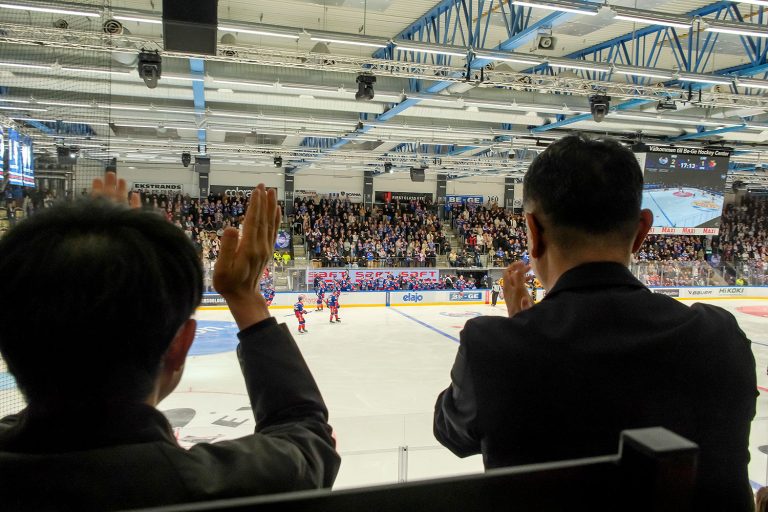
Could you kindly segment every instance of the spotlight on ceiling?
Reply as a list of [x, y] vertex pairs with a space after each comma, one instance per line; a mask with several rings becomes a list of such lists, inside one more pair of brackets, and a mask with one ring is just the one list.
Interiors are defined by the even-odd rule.
[[356, 100], [361, 101], [369, 101], [373, 100], [374, 96], [374, 90], [373, 86], [376, 82], [376, 77], [372, 75], [366, 75], [360, 74], [356, 80], [358, 84], [358, 90], [355, 96]]
[[393, 173], [392, 165], [390, 162], [386, 162], [384, 165], [384, 171], [387, 173]]
[[162, 71], [162, 58], [157, 51], [140, 51], [138, 59], [138, 71], [140, 78], [142, 78], [148, 88], [153, 89], [157, 87]]
[[596, 95], [589, 96], [590, 110], [593, 116], [594, 122], [602, 122], [610, 110], [610, 103], [611, 97], [603, 94], [594, 94]]
[[59, 165], [72, 165], [77, 162], [79, 154], [79, 148], [72, 146], [57, 146], [57, 156]]
[[276, 168], [278, 168], [282, 167], [283, 163], [283, 160], [281, 156], [275, 156], [273, 161]]
[[187, 152], [183, 152], [181, 155], [181, 160], [182, 164], [184, 167], [188, 167], [190, 165], [191, 161], [191, 153]]
[[666, 97], [664, 100], [660, 100], [656, 107], [657, 111], [665, 111], [663, 110], [672, 111], [677, 111], [677, 104], [670, 97]]

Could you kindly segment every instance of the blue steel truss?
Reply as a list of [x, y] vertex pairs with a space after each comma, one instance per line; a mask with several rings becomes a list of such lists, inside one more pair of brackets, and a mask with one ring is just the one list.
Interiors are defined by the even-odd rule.
[[[475, 48], [485, 48], [491, 19], [490, 12], [501, 13], [507, 32], [508, 38], [499, 44], [487, 49], [509, 51], [528, 43], [538, 35], [541, 29], [548, 29], [564, 23], [577, 15], [570, 13], [556, 12], [534, 22], [531, 21], [532, 8], [511, 5], [505, 0], [442, 0], [394, 38], [394, 40], [408, 40], [443, 45], [471, 46]], [[402, 51], [391, 45], [375, 52], [373, 57], [404, 61], [450, 65], [451, 56]], [[393, 105], [373, 121], [378, 124], [386, 122], [421, 102], [421, 99], [410, 98]], [[453, 85], [453, 81], [434, 81], [427, 88], [422, 80], [409, 80], [410, 90], [435, 95]], [[331, 151], [340, 148], [373, 128], [370, 123], [342, 137], [332, 144]], [[486, 59], [472, 59], [469, 63], [470, 70], [482, 68], [493, 61]]]
[[[511, 51], [530, 42], [544, 29], [550, 29], [567, 22], [577, 15], [563, 12], [556, 12], [532, 22], [532, 8], [512, 5], [506, 0], [442, 0], [392, 39], [434, 44]], [[655, 68], [666, 51], [670, 51], [679, 72], [702, 73], [711, 68], [719, 33], [691, 29], [687, 31], [666, 26], [652, 25], [569, 54], [568, 58], [594, 62], [649, 68]], [[768, 42], [756, 37], [739, 36], [748, 62], [741, 65], [709, 72], [723, 75], [768, 77]], [[733, 21], [762, 25], [767, 21], [764, 8], [758, 8], [748, 21], [742, 14], [736, 2], [719, 1], [686, 13], [692, 18], [705, 16], [709, 19]], [[399, 50], [395, 44], [374, 52], [376, 58], [451, 66], [453, 56]], [[502, 17], [508, 38], [500, 44], [487, 48], [491, 14]], [[390, 106], [387, 111], [372, 120], [374, 124], [384, 123], [423, 101], [414, 97]], [[409, 82], [410, 90], [427, 94], [436, 94], [448, 88], [454, 82], [442, 81], [426, 82], [412, 78]], [[555, 122], [530, 129], [535, 134], [591, 119], [590, 113], [568, 117], [559, 114]], [[340, 148], [373, 128], [372, 124], [365, 125], [323, 146], [329, 151]], [[664, 84], [669, 87], [680, 85], [680, 96], [702, 89], [706, 84], [669, 81]], [[575, 70], [584, 79], [607, 81], [614, 79], [609, 72]], [[628, 110], [649, 103], [650, 100], [633, 99], [612, 106], [611, 111]], [[624, 75], [628, 83], [643, 85], [659, 81], [654, 78]], [[469, 60], [469, 68], [465, 73], [482, 68], [492, 61], [474, 58]], [[479, 148], [473, 145], [447, 149], [447, 154], [460, 154]], [[699, 138], [722, 133], [721, 130], [701, 130], [687, 138]], [[553, 68], [545, 64], [525, 72], [553, 74]], [[761, 93], [755, 90], [739, 90], [732, 85], [732, 92], [738, 94]], [[743, 126], [729, 127], [727, 131], [743, 130]], [[404, 151], [410, 145], [402, 145], [399, 150]]]
[[[705, 72], [711, 64], [719, 34], [697, 30], [684, 31], [671, 27], [655, 25], [603, 42], [567, 55], [565, 57], [592, 62], [609, 63], [650, 68], [655, 68], [664, 50], [672, 53], [678, 70], [693, 73]], [[711, 71], [714, 74], [734, 76], [751, 76], [760, 75], [764, 78], [768, 77], [768, 44], [761, 38], [746, 36], [738, 36], [749, 62], [742, 65]], [[729, 20], [747, 23], [736, 4], [728, 1], [720, 1], [687, 13], [690, 17], [705, 16], [714, 20]], [[539, 133], [575, 123], [591, 119], [591, 114], [581, 114], [531, 129], [532, 133]], [[678, 81], [669, 81], [664, 84], [670, 87], [681, 85], [680, 96], [705, 88], [708, 84], [694, 83], [685, 88], [685, 83]], [[611, 107], [611, 111], [626, 110], [649, 103], [649, 100], [630, 100]], [[609, 73], [597, 73], [590, 71], [577, 71], [583, 78], [595, 80], [611, 80]], [[659, 80], [650, 78], [626, 75], [628, 83], [643, 85]], [[685, 140], [723, 133], [717, 130], [689, 134], [685, 139], [669, 139], [674, 140]], [[762, 24], [766, 21], [764, 8], [759, 8], [752, 18], [754, 24]], [[551, 66], [543, 65], [525, 71], [529, 72], [553, 74]], [[731, 85], [733, 94], [751, 94], [756, 91], [741, 91]], [[746, 127], [729, 127], [728, 131], [740, 131]]]

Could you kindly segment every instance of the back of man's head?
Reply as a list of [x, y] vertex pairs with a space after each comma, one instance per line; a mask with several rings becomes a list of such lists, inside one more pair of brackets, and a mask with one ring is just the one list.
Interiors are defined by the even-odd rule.
[[533, 161], [525, 177], [524, 186], [524, 204], [526, 211], [536, 213], [548, 223], [550, 228], [566, 233], [599, 236], [618, 234], [630, 237], [634, 234], [640, 214], [643, 184], [642, 172], [633, 153], [613, 139], [603, 139], [591, 140], [582, 135], [569, 135], [553, 143]]
[[202, 287], [201, 265], [193, 245], [183, 232], [158, 214], [114, 204], [103, 200], [86, 198], [73, 203], [63, 203], [38, 213], [11, 230], [0, 242], [0, 293], [4, 298], [0, 316], [0, 351], [29, 402], [51, 405], [119, 401], [143, 401], [151, 391], [164, 354], [176, 333], [200, 303]]

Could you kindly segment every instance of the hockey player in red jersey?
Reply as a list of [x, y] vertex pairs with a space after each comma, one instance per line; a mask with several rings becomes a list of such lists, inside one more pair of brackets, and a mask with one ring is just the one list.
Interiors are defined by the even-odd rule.
[[305, 326], [304, 309], [304, 303], [305, 298], [302, 294], [298, 297], [298, 301], [294, 305], [294, 313], [298, 320], [299, 324], [299, 333], [308, 333]]
[[338, 299], [340, 295], [340, 291], [334, 291], [329, 297], [326, 302], [330, 311], [330, 323], [334, 323], [334, 316], [336, 322], [340, 322], [340, 319], [338, 315], [338, 311], [339, 303]]

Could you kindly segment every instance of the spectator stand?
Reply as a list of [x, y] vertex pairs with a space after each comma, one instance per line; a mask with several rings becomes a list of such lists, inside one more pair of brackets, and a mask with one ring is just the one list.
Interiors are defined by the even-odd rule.
[[320, 199], [317, 203], [312, 199], [299, 198], [294, 201], [294, 231], [300, 231], [305, 239], [305, 250], [313, 268], [353, 267], [360, 268], [403, 267], [436, 267], [442, 262], [449, 243], [434, 207], [420, 200], [405, 202], [397, 201], [367, 208], [361, 204], [339, 199]]

